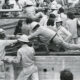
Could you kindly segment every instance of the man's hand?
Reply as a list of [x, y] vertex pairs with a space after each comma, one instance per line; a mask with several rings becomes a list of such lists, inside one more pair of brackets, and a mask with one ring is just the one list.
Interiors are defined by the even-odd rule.
[[5, 57], [2, 61], [10, 63], [12, 63], [13, 59], [8, 57]]

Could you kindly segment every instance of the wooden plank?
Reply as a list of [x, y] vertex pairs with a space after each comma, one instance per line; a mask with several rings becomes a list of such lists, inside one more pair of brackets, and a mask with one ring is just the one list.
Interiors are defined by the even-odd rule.
[[21, 9], [0, 9], [0, 12], [21, 12], [23, 10]]

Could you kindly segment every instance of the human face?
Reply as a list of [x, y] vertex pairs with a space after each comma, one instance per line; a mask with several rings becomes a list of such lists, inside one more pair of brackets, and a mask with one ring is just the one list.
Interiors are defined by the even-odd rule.
[[56, 26], [57, 28], [61, 26], [62, 24], [62, 22], [56, 22]]

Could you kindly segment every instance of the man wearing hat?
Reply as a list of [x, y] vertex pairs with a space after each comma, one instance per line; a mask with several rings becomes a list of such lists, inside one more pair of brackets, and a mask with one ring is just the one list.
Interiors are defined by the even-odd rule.
[[31, 79], [32, 80], [39, 80], [38, 75], [38, 71], [37, 67], [34, 62], [34, 58], [35, 52], [33, 47], [31, 46], [29, 41], [27, 35], [22, 35], [18, 40], [22, 45], [22, 47], [17, 51], [17, 55], [16, 58], [10, 60], [9, 58], [7, 59], [6, 60], [11, 63], [11, 62], [15, 63], [19, 63], [21, 60], [23, 67], [23, 69], [19, 75], [17, 79], [18, 80], [28, 80], [29, 76]]
[[50, 42], [53, 43], [53, 42], [57, 45], [59, 45], [66, 49], [71, 49], [69, 50], [73, 49], [72, 50], [80, 49], [80, 44], [71, 44], [66, 42], [54, 31], [46, 27], [41, 26], [36, 22], [32, 22], [31, 27], [32, 25], [32, 31], [33, 33], [27, 37], [30, 39], [31, 39], [37, 36], [40, 37], [40, 36], [44, 38], [44, 40], [42, 40], [44, 43], [49, 44]]
[[23, 16], [24, 17], [33, 18], [31, 19], [36, 20], [42, 17], [43, 17], [44, 14], [41, 12], [36, 13], [36, 11], [40, 9], [41, 10], [43, 8], [37, 8], [33, 3], [31, 0], [27, 0], [27, 2], [24, 0], [23, 1], [21, 4], [23, 11], [22, 17]]

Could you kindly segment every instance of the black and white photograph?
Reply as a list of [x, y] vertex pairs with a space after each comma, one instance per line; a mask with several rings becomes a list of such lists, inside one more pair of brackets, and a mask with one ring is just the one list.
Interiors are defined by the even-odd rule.
[[0, 80], [79, 80], [80, 78], [80, 0], [0, 0]]

